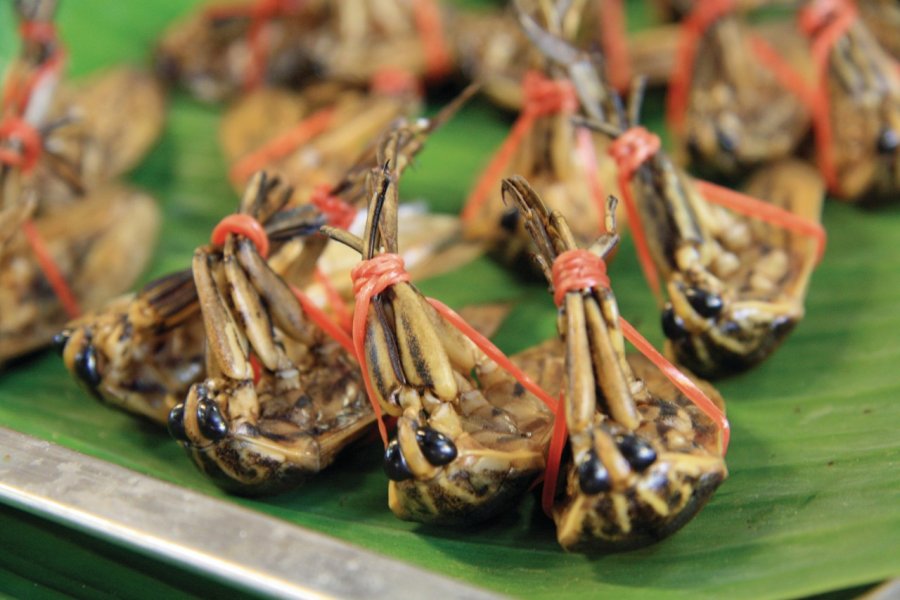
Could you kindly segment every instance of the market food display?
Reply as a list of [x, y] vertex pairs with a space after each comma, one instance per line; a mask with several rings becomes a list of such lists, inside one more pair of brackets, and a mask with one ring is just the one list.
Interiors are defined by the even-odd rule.
[[[752, 370], [767, 361], [804, 316], [807, 289], [827, 245], [820, 217], [827, 192], [861, 203], [895, 198], [899, 186], [900, 70], [848, 4], [815, 0], [805, 4], [797, 18], [810, 38], [810, 87], [788, 89], [783, 77], [796, 63], [753, 50], [755, 35], [736, 12], [718, 14], [697, 37], [692, 76], [681, 91], [684, 114], [673, 132], [687, 152], [667, 155], [658, 134], [639, 125], [645, 88], [638, 78], [623, 94], [610, 83], [607, 55], [575, 33], [582, 3], [517, 2], [501, 22], [502, 61], [469, 68], [503, 105], [522, 107], [508, 137], [445, 234], [430, 218], [406, 218], [399, 187], [427, 139], [469, 98], [423, 97], [424, 91], [455, 70], [455, 60], [494, 60], [495, 52], [453, 28], [479, 20], [425, 0], [391, 3], [390, 19], [363, 1], [360, 14], [311, 1], [298, 13], [285, 2], [201, 12], [190, 36], [173, 30], [155, 51], [157, 70], [203, 100], [231, 100], [221, 120], [220, 140], [231, 187], [241, 193], [239, 222], [226, 216], [229, 199], [220, 202], [224, 227], [197, 251], [190, 266], [120, 298], [150, 259], [160, 217], [152, 200], [113, 181], [137, 163], [164, 126], [161, 86], [138, 71], [124, 70], [67, 89], [62, 83], [45, 35], [53, 14], [41, 1], [40, 26], [22, 28], [23, 51], [8, 80], [0, 128], [0, 361], [49, 344], [52, 336], [76, 382], [106, 403], [164, 425], [205, 475], [227, 490], [246, 495], [272, 494], [309, 484], [348, 446], [380, 430], [388, 508], [399, 518], [444, 527], [492, 522], [538, 485], [563, 550], [593, 554], [635, 549], [677, 533], [725, 482], [729, 426], [720, 394], [697, 377], [716, 379]], [[417, 290], [417, 277], [454, 268], [482, 250], [526, 278], [543, 271], [556, 297], [560, 337], [508, 357], [454, 311]], [[625, 354], [633, 329], [621, 323], [605, 264], [618, 244], [613, 196], [620, 199], [630, 236], [659, 307], [666, 359], [643, 340], [649, 358]], [[704, 166], [733, 178], [718, 185], [693, 176], [687, 168]], [[23, 234], [33, 224], [52, 258], [47, 262]], [[431, 46], [421, 28], [440, 26], [443, 51]], [[354, 262], [329, 258], [336, 242], [348, 247]], [[580, 272], [574, 283], [559, 279], [566, 268]], [[428, 265], [419, 272], [404, 266], [405, 259]], [[115, 116], [141, 114], [133, 127]], [[430, 119], [419, 118], [424, 106], [440, 111]], [[77, 310], [67, 310], [67, 293], [77, 298]], [[459, 39], [478, 48], [454, 49]]]

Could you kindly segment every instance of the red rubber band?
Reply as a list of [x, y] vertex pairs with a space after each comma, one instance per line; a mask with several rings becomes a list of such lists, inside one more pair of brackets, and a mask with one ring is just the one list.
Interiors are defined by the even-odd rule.
[[[383, 443], [387, 448], [388, 440], [387, 430], [383, 421], [382, 411], [369, 375], [365, 351], [365, 328], [368, 311], [373, 297], [381, 293], [390, 286], [410, 280], [410, 275], [405, 269], [403, 258], [397, 254], [385, 253], [360, 262], [351, 272], [356, 300], [353, 318], [353, 342], [356, 352], [357, 359], [362, 369], [366, 389], [378, 421], [378, 427]], [[537, 396], [550, 408], [551, 412], [556, 412], [556, 401], [536, 384], [485, 337], [476, 331], [457, 313], [442, 303], [432, 298], [427, 298], [428, 302], [454, 327], [466, 336], [495, 363], [511, 375], [529, 391]]]
[[624, 94], [629, 90], [632, 78], [632, 70], [626, 35], [627, 29], [624, 8], [621, 0], [600, 0], [599, 4], [600, 18], [601, 39], [607, 74], [611, 84], [620, 94]]
[[327, 107], [314, 113], [293, 127], [237, 161], [230, 170], [229, 174], [231, 181], [237, 185], [242, 184], [255, 172], [266, 167], [271, 163], [288, 155], [307, 142], [324, 131], [331, 125], [335, 112], [335, 107]]
[[291, 286], [291, 290], [300, 303], [305, 313], [331, 337], [337, 342], [352, 356], [357, 356], [351, 339], [343, 328], [334, 321], [323, 311], [305, 294], [295, 287]]
[[723, 16], [735, 10], [735, 0], [704, 0], [695, 3], [691, 13], [682, 21], [673, 69], [669, 81], [669, 88], [666, 100], [666, 120], [671, 132], [682, 132], [689, 99], [689, 94], [698, 49], [700, 41], [708, 28]]
[[818, 262], [823, 258], [827, 242], [827, 233], [823, 226], [819, 223], [799, 216], [783, 208], [724, 187], [701, 180], [696, 180], [695, 184], [702, 195], [708, 202], [723, 206], [743, 215], [770, 223], [782, 229], [788, 230], [811, 237], [816, 243]]
[[330, 225], [339, 229], [348, 230], [355, 219], [358, 210], [340, 197], [331, 193], [331, 187], [327, 184], [319, 184], [313, 190], [310, 199], [310, 203], [318, 209], [325, 217]]
[[243, 85], [245, 90], [251, 90], [262, 84], [268, 58], [268, 49], [264, 39], [265, 26], [272, 20], [289, 16], [297, 13], [303, 6], [302, 0], [257, 0], [251, 4], [234, 6], [220, 6], [207, 8], [204, 14], [208, 19], [245, 18], [250, 20], [247, 36], [247, 41], [251, 57], [250, 63], [244, 79]]
[[42, 271], [69, 318], [73, 319], [79, 316], [81, 312], [78, 302], [61, 271], [49, 251], [44, 240], [30, 219], [22, 223], [22, 231]]
[[[527, 71], [522, 82], [524, 98], [523, 109], [508, 135], [478, 180], [461, 213], [461, 218], [465, 223], [474, 219], [488, 198], [493, 187], [502, 176], [525, 137], [529, 133], [537, 119], [559, 113], [574, 113], [578, 106], [577, 94], [571, 81], [550, 79], [536, 71]], [[596, 177], [590, 173], [585, 173], [589, 180], [594, 181]]]
[[24, 173], [30, 172], [36, 165], [42, 153], [43, 145], [40, 133], [33, 127], [22, 119], [10, 116], [0, 121], [0, 142], [7, 140], [17, 140], [22, 148], [18, 151], [6, 148], [0, 148], [0, 163], [4, 163], [17, 168]]
[[640, 215], [631, 188], [631, 180], [636, 171], [659, 151], [661, 146], [660, 138], [642, 127], [632, 127], [613, 141], [608, 150], [618, 167], [618, 181], [634, 241], [639, 262], [646, 280], [656, 298], [662, 302], [662, 294], [659, 275], [651, 254]]
[[404, 69], [389, 67], [384, 67], [374, 73], [370, 82], [370, 88], [372, 92], [389, 96], [401, 96], [407, 94], [414, 93], [418, 96], [421, 96], [423, 92], [421, 83], [417, 77], [409, 71]]
[[19, 33], [22, 40], [38, 43], [50, 44], [59, 42], [57, 29], [54, 23], [45, 21], [22, 21], [19, 26]]
[[[730, 425], [723, 411], [693, 382], [663, 356], [621, 316], [619, 322], [623, 335], [648, 359], [696, 406], [715, 423], [722, 433], [722, 456], [726, 454], [730, 439]], [[610, 287], [605, 264], [602, 258], [586, 250], [578, 249], [564, 252], [556, 258], [552, 267], [552, 278], [554, 290], [554, 302], [561, 307], [567, 293], [578, 292], [599, 286]], [[558, 410], [544, 478], [544, 489], [542, 495], [542, 506], [547, 515], [551, 513], [564, 443], [560, 439], [565, 437], [565, 409]]]
[[422, 46], [425, 58], [427, 77], [434, 79], [438, 79], [447, 75], [452, 67], [450, 52], [444, 33], [440, 8], [434, 0], [412, 0], [413, 16]]
[[243, 236], [252, 242], [256, 248], [258, 253], [263, 259], [267, 259], [270, 247], [268, 236], [264, 228], [255, 218], [245, 214], [232, 214], [223, 218], [213, 229], [210, 239], [211, 243], [216, 246], [223, 246], [228, 235], [233, 234]]
[[565, 395], [561, 394], [559, 400], [559, 409], [556, 415], [543, 478], [544, 483], [541, 495], [541, 505], [544, 512], [547, 516], [552, 518], [552, 511], [561, 464], [562, 456], [568, 436], [566, 418], [566, 412], [563, 405]]

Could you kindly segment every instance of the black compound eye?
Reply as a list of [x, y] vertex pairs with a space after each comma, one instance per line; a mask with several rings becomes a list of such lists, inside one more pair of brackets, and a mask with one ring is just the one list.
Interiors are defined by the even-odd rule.
[[385, 453], [383, 463], [383, 469], [388, 478], [394, 481], [404, 481], [412, 478], [413, 476], [403, 455], [398, 440], [395, 439], [388, 444]]
[[877, 142], [877, 149], [880, 154], [890, 154], [896, 151], [900, 145], [900, 134], [892, 128], [888, 127], [884, 127], [880, 132]]
[[721, 313], [723, 306], [722, 298], [718, 295], [698, 288], [688, 288], [685, 293], [686, 298], [694, 310], [700, 315], [707, 318], [714, 317]]
[[737, 146], [737, 142], [735, 138], [719, 129], [716, 129], [716, 140], [719, 147], [722, 151], [728, 154], [733, 154], [736, 150]]
[[94, 389], [100, 384], [102, 378], [99, 372], [98, 365], [97, 354], [93, 345], [88, 341], [82, 350], [76, 355], [74, 363], [75, 373], [79, 379], [85, 383], [89, 388]]
[[54, 336], [51, 343], [54, 350], [61, 356], [63, 355], [66, 346], [71, 336], [72, 331], [67, 329], [61, 331]]
[[439, 432], [431, 428], [424, 427], [417, 430], [416, 435], [416, 439], [425, 457], [432, 465], [437, 466], [445, 465], [451, 462], [456, 458], [458, 453], [455, 445], [450, 438]]
[[642, 472], [655, 462], [657, 458], [656, 451], [652, 448], [648, 442], [633, 434], [628, 434], [619, 439], [617, 444], [620, 451], [634, 470]]
[[667, 338], [673, 340], [679, 340], [686, 337], [687, 333], [683, 319], [675, 314], [674, 310], [671, 304], [667, 304], [662, 313], [661, 320], [663, 331]]
[[503, 229], [511, 233], [515, 232], [519, 222], [520, 213], [516, 207], [511, 207], [502, 214], [500, 224]]
[[595, 451], [591, 450], [588, 454], [586, 459], [578, 466], [578, 472], [579, 486], [584, 493], [589, 494], [594, 494], [611, 490], [611, 484], [608, 471], [599, 459]]
[[220, 440], [226, 436], [228, 432], [228, 427], [222, 414], [217, 404], [211, 399], [202, 398], [198, 401], [197, 410], [197, 418], [199, 429], [202, 435], [209, 440], [216, 441]]
[[168, 416], [167, 423], [167, 427], [170, 434], [173, 438], [180, 442], [188, 442], [189, 440], [184, 427], [184, 404], [180, 403], [173, 407]]

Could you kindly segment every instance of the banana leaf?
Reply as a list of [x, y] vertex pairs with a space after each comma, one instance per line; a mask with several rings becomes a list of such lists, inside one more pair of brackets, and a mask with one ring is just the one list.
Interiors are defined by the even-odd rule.
[[[900, 574], [900, 316], [900, 252], [897, 248], [900, 211], [895, 205], [867, 211], [829, 201], [823, 218], [830, 237], [827, 255], [812, 280], [805, 319], [775, 356], [751, 372], [719, 383], [734, 430], [728, 461], [730, 476], [705, 509], [682, 532], [655, 546], [630, 553], [592, 558], [563, 552], [556, 543], [554, 529], [531, 495], [495, 521], [467, 530], [444, 529], [397, 521], [387, 509], [387, 489], [378, 442], [351, 448], [335, 465], [302, 488], [273, 498], [231, 501], [478, 586], [519, 597], [779, 598], [812, 595], [872, 583]], [[101, 405], [76, 386], [54, 353], [47, 351], [17, 361], [0, 374], [0, 424], [213, 496], [227, 497], [199, 474], [167, 433]], [[172, 97], [165, 136], [129, 180], [153, 193], [163, 205], [166, 221], [158, 252], [145, 280], [189, 265], [192, 249], [205, 241], [214, 223], [237, 206], [217, 144], [220, 111], [177, 94]], [[0, 580], [7, 591], [49, 596], [129, 589], [131, 595], [151, 596], [175, 589], [145, 582], [184, 574], [122, 558], [80, 534], [62, 541], [56, 529], [47, 533], [33, 517], [2, 509], [5, 537], [24, 545], [44, 544], [79, 557], [76, 569], [60, 560], [45, 565], [17, 566], [14, 552], [0, 551]], [[150, 45], [169, 21], [189, 11], [192, 3], [176, 0], [129, 2], [78, 0], [64, 3], [59, 16], [61, 32], [70, 50], [69, 73], [77, 77], [118, 62], [147, 63]], [[456, 212], [483, 164], [507, 131], [512, 118], [484, 103], [474, 102], [435, 137], [401, 187], [405, 198], [424, 198], [438, 211]], [[423, 283], [422, 290], [456, 307], [476, 302], [515, 301], [515, 308], [494, 338], [510, 354], [556, 334], [554, 307], [543, 283], [519, 279], [485, 257], [458, 271]], [[656, 345], [662, 342], [657, 313], [627, 237], [609, 271], [623, 314]], [[0, 4], [0, 68], [16, 50], [10, 3]], [[662, 99], [652, 95], [645, 110], [648, 127], [662, 129]], [[647, 20], [644, 3], [631, 2], [632, 26]], [[89, 580], [97, 571], [121, 578], [117, 587]], [[182, 594], [213, 594], [218, 588], [181, 587]]]

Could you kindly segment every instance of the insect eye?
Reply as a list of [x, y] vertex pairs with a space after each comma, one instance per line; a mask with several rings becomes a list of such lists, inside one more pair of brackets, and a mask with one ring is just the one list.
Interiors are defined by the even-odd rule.
[[689, 303], [696, 312], [702, 316], [708, 318], [717, 316], [722, 311], [723, 305], [722, 298], [718, 295], [699, 288], [687, 288], [685, 295]]
[[900, 134], [892, 128], [888, 127], [883, 127], [880, 133], [877, 142], [877, 149], [880, 154], [889, 154], [895, 152], [900, 146]]
[[457, 457], [457, 449], [453, 442], [445, 435], [431, 428], [423, 427], [416, 432], [416, 438], [419, 446], [428, 462], [435, 466], [447, 465]]
[[618, 442], [618, 448], [634, 470], [641, 472], [645, 470], [656, 461], [657, 457], [656, 451], [644, 440], [634, 434], [630, 434], [622, 437]]
[[681, 317], [675, 314], [674, 310], [671, 304], [667, 304], [662, 313], [661, 321], [663, 331], [667, 338], [674, 340], [678, 340], [686, 337], [687, 333], [684, 322]]
[[385, 453], [383, 463], [383, 469], [388, 478], [394, 481], [402, 481], [412, 479], [413, 475], [402, 453], [398, 440], [395, 439], [388, 444]]
[[611, 490], [611, 484], [609, 474], [607, 470], [598, 457], [593, 449], [588, 454], [586, 459], [578, 466], [578, 470], [579, 486], [584, 493], [589, 494], [594, 494]]
[[518, 225], [519, 219], [519, 211], [516, 207], [512, 207], [504, 212], [501, 217], [500, 224], [503, 229], [511, 233], [515, 231]]

